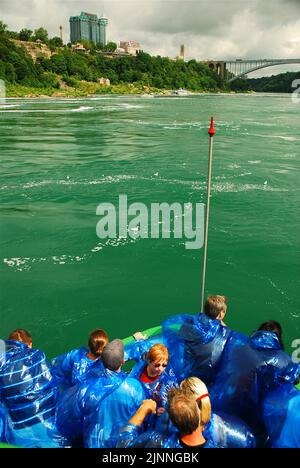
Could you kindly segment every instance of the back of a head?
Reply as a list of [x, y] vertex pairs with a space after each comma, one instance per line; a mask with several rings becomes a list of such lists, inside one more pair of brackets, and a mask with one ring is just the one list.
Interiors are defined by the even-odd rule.
[[28, 331], [27, 331], [23, 329], [17, 329], [10, 333], [8, 340], [10, 340], [20, 342], [25, 344], [30, 347], [31, 345], [32, 347], [32, 340], [31, 336]]
[[89, 337], [88, 346], [92, 355], [98, 358], [99, 357], [101, 356], [103, 351], [104, 347], [108, 344], [109, 340], [107, 333], [104, 330], [100, 329], [96, 329], [91, 333]]
[[206, 316], [213, 320], [217, 319], [219, 315], [223, 312], [226, 312], [227, 304], [227, 300], [226, 296], [218, 295], [213, 295], [207, 297], [204, 307], [204, 312]]
[[284, 349], [284, 345], [282, 339], [282, 328], [279, 322], [272, 320], [271, 320], [261, 324], [258, 329], [258, 331], [265, 331], [272, 332], [276, 334], [280, 343], [282, 349]]
[[188, 394], [190, 394], [196, 401], [198, 405], [201, 412], [201, 422], [204, 426], [210, 421], [211, 417], [211, 404], [209, 395], [208, 390], [204, 382], [196, 377], [189, 377], [181, 382], [180, 387], [183, 390]]
[[196, 401], [194, 397], [186, 392], [179, 388], [171, 389], [168, 396], [168, 413], [171, 420], [180, 432], [182, 436], [189, 435], [193, 433], [200, 425], [201, 417], [200, 411]]
[[115, 339], [106, 345], [103, 350], [101, 355], [102, 361], [105, 367], [110, 370], [115, 371], [116, 371], [121, 367], [124, 360], [124, 345], [122, 341], [118, 339]]

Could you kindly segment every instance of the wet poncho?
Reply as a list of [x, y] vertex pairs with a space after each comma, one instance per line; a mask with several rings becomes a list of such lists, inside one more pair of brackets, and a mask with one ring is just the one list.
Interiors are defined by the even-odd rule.
[[[255, 448], [256, 445], [255, 438], [249, 427], [243, 421], [238, 418], [222, 413], [217, 414], [213, 413], [210, 421], [206, 426], [203, 432], [203, 436], [207, 441], [205, 448]], [[119, 431], [118, 447], [136, 447], [153, 448], [157, 447], [172, 448], [176, 448], [181, 447], [178, 437], [178, 431], [169, 419], [167, 412], [158, 418], [154, 428], [144, 431], [142, 428], [129, 424]], [[161, 419], [166, 419], [170, 421], [166, 425], [166, 420], [162, 422]]]
[[273, 448], [300, 448], [300, 391], [290, 384], [282, 384], [279, 388], [274, 391], [267, 394], [263, 403], [263, 417], [267, 431], [269, 437]]
[[[119, 373], [115, 373], [106, 369], [102, 366], [92, 367], [83, 382], [66, 389], [59, 397], [56, 408], [56, 419], [57, 425], [61, 433], [70, 441], [73, 446], [82, 446], [83, 442], [84, 419], [88, 416], [88, 413], [94, 411], [101, 400], [105, 396], [116, 389], [123, 382], [127, 375], [123, 372]], [[87, 400], [89, 404], [87, 406]]]
[[[98, 387], [102, 385], [98, 380], [87, 392], [84, 423], [84, 446], [90, 448], [112, 448], [116, 446], [119, 429], [126, 424], [135, 413], [145, 398], [145, 395], [141, 383], [135, 379], [128, 376], [122, 372], [120, 378], [121, 384], [111, 391], [104, 395], [98, 403]], [[109, 371], [112, 375], [112, 379], [118, 379], [117, 373]]]
[[261, 416], [261, 405], [264, 394], [269, 390], [276, 388], [282, 382], [294, 382], [300, 372], [300, 366], [293, 363], [290, 356], [281, 350], [279, 341], [275, 333], [264, 331], [257, 331], [249, 338], [237, 333], [232, 334], [226, 346], [219, 374], [210, 394], [212, 405], [215, 411], [223, 411], [228, 414], [236, 415], [249, 424], [256, 435], [265, 431]]
[[164, 343], [163, 338], [161, 333], [152, 337], [146, 339], [142, 339], [138, 341], [133, 341], [129, 343], [124, 346], [124, 360], [126, 361], [130, 360], [134, 360], [138, 361], [145, 356], [145, 355], [150, 349], [154, 345], [160, 343]]
[[54, 421], [56, 398], [56, 392], [53, 379], [48, 366], [45, 355], [42, 351], [28, 348], [29, 347], [22, 343], [14, 341], [6, 341], [4, 353], [0, 362], [0, 399], [5, 405], [8, 411], [12, 422], [13, 432], [13, 440], [9, 442], [26, 447], [57, 447], [65, 445], [65, 440], [58, 434]]
[[215, 447], [222, 448], [255, 448], [256, 444], [254, 435], [248, 425], [238, 418], [221, 412], [219, 414], [213, 413], [210, 421], [206, 426], [203, 434], [206, 439], [213, 441]]
[[[120, 429], [116, 445], [117, 448], [174, 448], [181, 449], [183, 448], [180, 442], [178, 433], [174, 434], [166, 435], [161, 433], [154, 429], [150, 429], [145, 431], [140, 427], [132, 424], [128, 424]], [[211, 441], [207, 441], [204, 448], [215, 448]]]
[[[167, 397], [170, 389], [178, 386], [178, 382], [174, 372], [171, 365], [169, 364], [164, 372], [160, 376], [156, 381], [147, 383], [141, 382], [144, 389], [147, 399], [152, 399], [157, 402], [158, 407], [163, 407], [164, 409], [167, 405]], [[130, 377], [140, 380], [141, 375], [147, 366], [147, 362], [143, 359], [135, 365], [130, 373]]]
[[207, 386], [210, 386], [214, 381], [218, 372], [223, 351], [231, 332], [227, 327], [223, 326], [219, 320], [212, 320], [202, 313], [194, 316], [190, 315], [179, 315], [168, 318], [163, 324], [163, 339], [170, 352], [170, 362], [179, 381], [191, 376], [199, 378], [204, 381]]
[[97, 366], [103, 367], [101, 359], [92, 360], [87, 357], [87, 353], [89, 352], [88, 348], [83, 347], [73, 350], [67, 353], [54, 358], [51, 362], [52, 367], [51, 372], [62, 382], [60, 382], [65, 388], [69, 386], [74, 385], [81, 382], [85, 379], [88, 372], [92, 367]]
[[10, 433], [11, 429], [9, 421], [9, 416], [5, 407], [0, 403], [0, 442], [9, 442], [11, 439], [11, 435]]

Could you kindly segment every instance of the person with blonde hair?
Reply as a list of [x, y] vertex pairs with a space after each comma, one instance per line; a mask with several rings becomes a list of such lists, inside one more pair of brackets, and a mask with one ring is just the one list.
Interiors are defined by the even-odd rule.
[[167, 396], [170, 389], [178, 386], [178, 382], [172, 368], [169, 363], [169, 352], [166, 346], [160, 342], [151, 347], [149, 351], [143, 356], [140, 359], [131, 371], [130, 376], [138, 379], [143, 385], [147, 398], [154, 400], [157, 404], [159, 413], [164, 412], [160, 408], [165, 408], [167, 403]]
[[255, 448], [255, 438], [250, 429], [243, 421], [236, 417], [230, 416], [224, 413], [217, 414], [212, 412], [211, 402], [208, 390], [204, 382], [195, 377], [190, 377], [181, 382], [180, 388], [189, 395], [193, 396], [197, 403], [201, 414], [201, 424], [203, 428], [203, 436], [207, 439], [212, 441], [216, 447], [223, 448]]
[[201, 419], [203, 424], [205, 425], [209, 423], [211, 419], [211, 404], [209, 395], [208, 390], [204, 382], [199, 379], [195, 377], [190, 377], [181, 382], [180, 387], [181, 388], [188, 393], [192, 394], [195, 398], [201, 411]]

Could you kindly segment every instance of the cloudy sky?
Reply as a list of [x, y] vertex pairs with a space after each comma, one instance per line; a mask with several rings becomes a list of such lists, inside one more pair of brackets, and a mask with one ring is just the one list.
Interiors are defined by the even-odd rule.
[[[0, 0], [0, 20], [5, 22], [10, 30], [19, 30], [25, 28], [33, 29], [42, 26], [49, 30], [50, 36], [59, 35], [59, 24], [64, 27], [64, 41], [69, 42], [69, 16], [79, 14], [83, 11], [107, 16], [109, 20], [108, 39], [117, 42], [121, 40], [136, 40], [141, 43], [143, 50], [152, 54], [174, 57], [179, 53], [180, 44], [185, 44], [187, 59], [194, 58], [198, 60], [209, 59], [264, 58], [300, 58], [300, 0], [122, 0]], [[268, 69], [268, 74], [285, 71], [286, 67], [280, 68]], [[300, 65], [294, 65], [290, 70], [300, 70]]]

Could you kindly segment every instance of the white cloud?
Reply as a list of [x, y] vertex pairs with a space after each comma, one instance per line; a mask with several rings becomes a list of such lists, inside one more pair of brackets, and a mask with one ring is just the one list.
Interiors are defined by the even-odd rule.
[[64, 41], [69, 41], [69, 16], [79, 14], [83, 10], [98, 14], [104, 14], [109, 18], [108, 39], [117, 42], [130, 39], [139, 41], [144, 50], [154, 55], [165, 55], [173, 57], [178, 55], [180, 45], [185, 44], [188, 59], [195, 58], [199, 60], [209, 58], [224, 59], [269, 57], [270, 58], [297, 58], [300, 54], [299, 44], [300, 40], [300, 0], [272, 0], [272, 2], [263, 0], [132, 0], [123, 1], [117, 0], [56, 0], [0, 0], [0, 19], [7, 23], [10, 30], [19, 30], [24, 27], [32, 29], [42, 26], [49, 30], [50, 36], [59, 35], [59, 26], [64, 25]]

